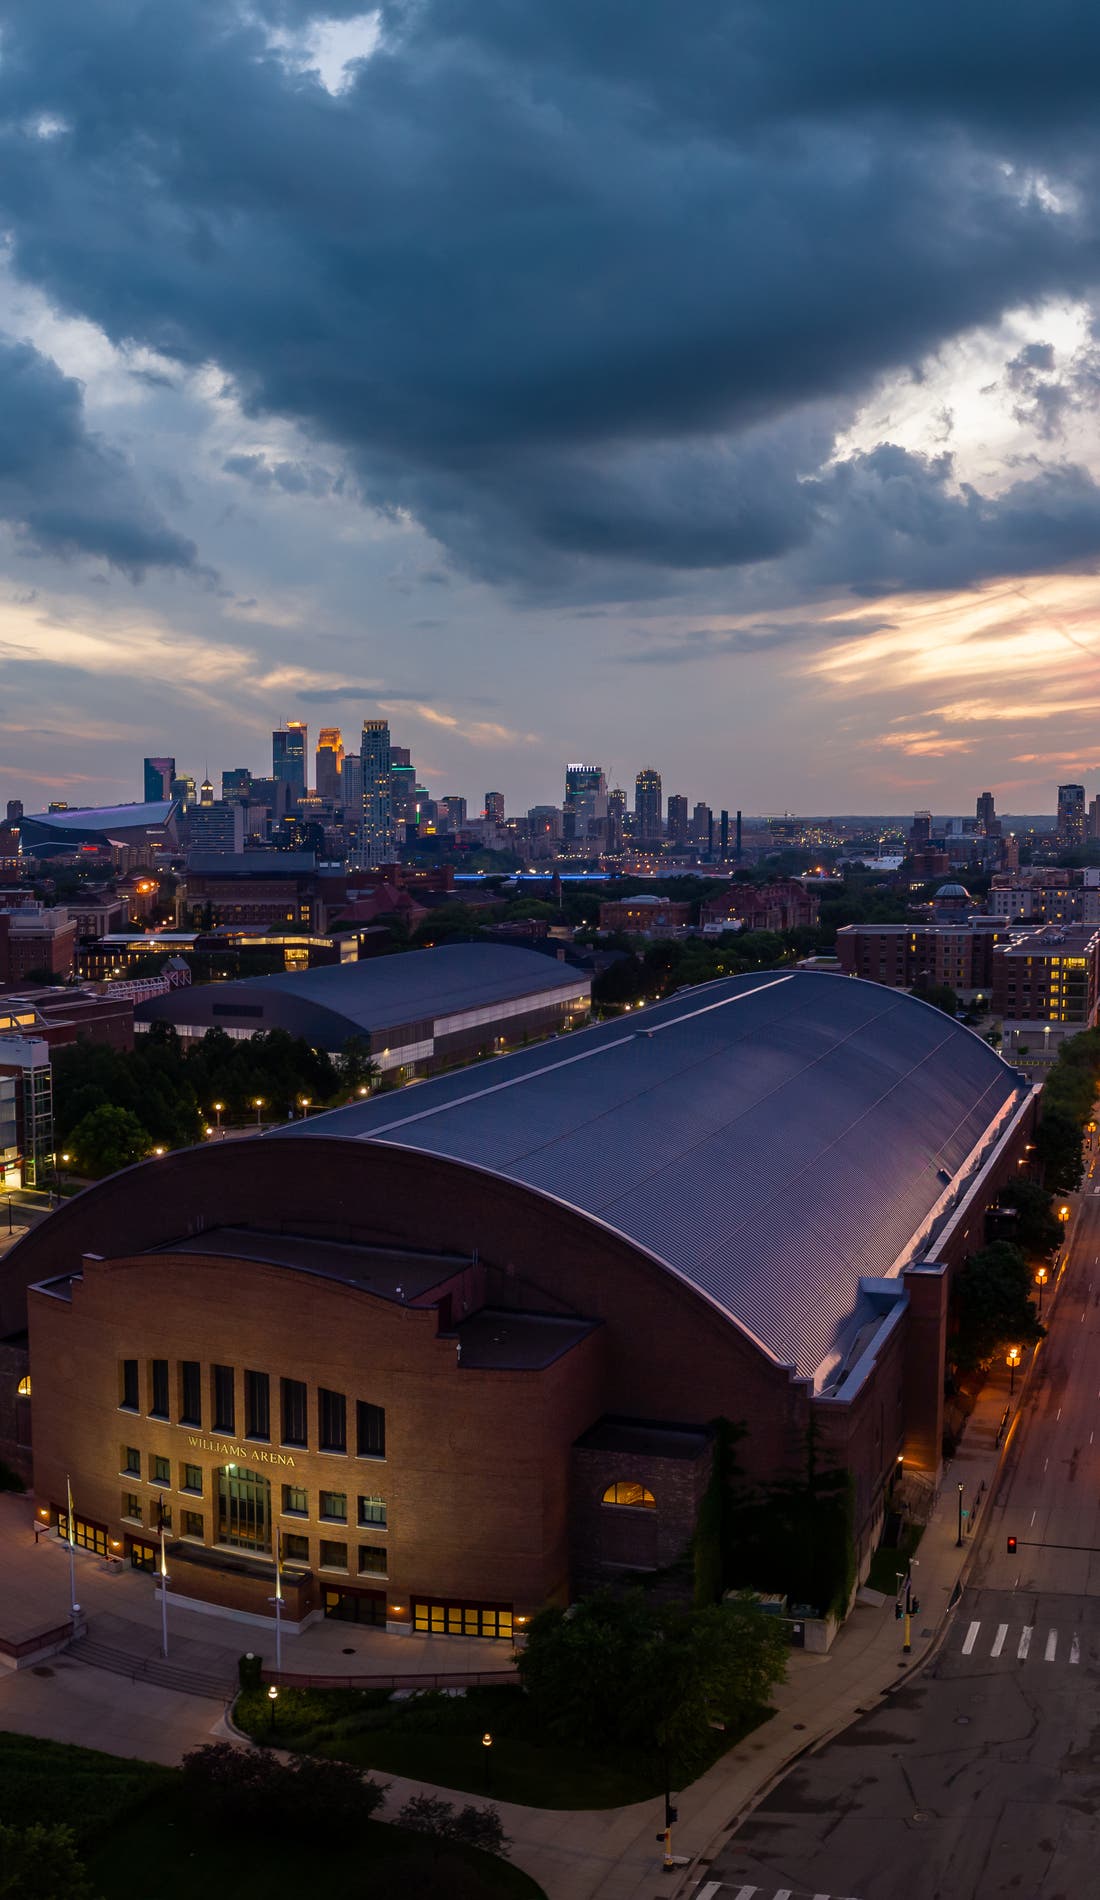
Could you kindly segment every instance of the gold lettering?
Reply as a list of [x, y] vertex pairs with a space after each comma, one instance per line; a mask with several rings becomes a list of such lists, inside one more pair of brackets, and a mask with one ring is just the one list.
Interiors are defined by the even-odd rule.
[[229, 1463], [249, 1461], [272, 1464], [286, 1468], [295, 1468], [294, 1456], [285, 1453], [266, 1450], [255, 1446], [234, 1444], [189, 1433], [187, 1441], [189, 1448], [219, 1454]]

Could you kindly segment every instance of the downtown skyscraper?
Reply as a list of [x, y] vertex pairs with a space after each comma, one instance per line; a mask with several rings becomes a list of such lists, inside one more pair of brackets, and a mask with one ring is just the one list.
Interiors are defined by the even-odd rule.
[[362, 764], [362, 810], [358, 854], [359, 868], [368, 868], [388, 862], [393, 857], [394, 843], [391, 773], [392, 765], [390, 728], [386, 720], [364, 720], [360, 752]]

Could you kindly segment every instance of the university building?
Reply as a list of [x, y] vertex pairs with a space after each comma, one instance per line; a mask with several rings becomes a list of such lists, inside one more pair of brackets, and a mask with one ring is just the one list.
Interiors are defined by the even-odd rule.
[[642, 1013], [326, 1115], [291, 1131], [170, 1154], [95, 1185], [29, 1233], [0, 1266], [0, 1456], [18, 1453], [8, 1427], [19, 1379], [32, 1378], [33, 1481], [39, 1509], [62, 1530], [71, 1480], [78, 1542], [150, 1567], [164, 1526], [174, 1594], [269, 1618], [278, 1541], [289, 1629], [323, 1614], [408, 1630], [511, 1636], [538, 1609], [607, 1581], [667, 1568], [688, 1549], [711, 1473], [718, 1420], [744, 1427], [737, 1457], [747, 1476], [764, 1484], [804, 1471], [811, 1432], [821, 1460], [851, 1472], [858, 1568], [865, 1571], [899, 1461], [933, 1485], [940, 1469], [947, 1299], [951, 1272], [984, 1241], [986, 1213], [1032, 1139], [1033, 1088], [972, 1032], [909, 996], [837, 976], [787, 970], [707, 984]]

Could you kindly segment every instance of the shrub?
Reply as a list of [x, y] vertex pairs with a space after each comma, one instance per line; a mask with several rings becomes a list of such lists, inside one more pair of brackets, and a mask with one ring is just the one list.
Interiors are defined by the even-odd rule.
[[223, 1743], [205, 1745], [185, 1755], [182, 1765], [185, 1787], [197, 1813], [212, 1824], [237, 1826], [243, 1821], [277, 1827], [291, 1811], [311, 1825], [337, 1835], [350, 1833], [368, 1819], [384, 1800], [384, 1788], [364, 1778], [352, 1764], [303, 1755], [285, 1764], [266, 1749], [238, 1749]]
[[479, 1807], [469, 1803], [457, 1812], [452, 1802], [433, 1796], [422, 1795], [410, 1797], [397, 1817], [398, 1826], [439, 1839], [458, 1843], [506, 1857], [512, 1842], [504, 1834], [498, 1809], [491, 1805]]
[[66, 1826], [35, 1823], [27, 1827], [0, 1825], [0, 1896], [12, 1900], [95, 1900], [95, 1895], [75, 1850], [73, 1832]]

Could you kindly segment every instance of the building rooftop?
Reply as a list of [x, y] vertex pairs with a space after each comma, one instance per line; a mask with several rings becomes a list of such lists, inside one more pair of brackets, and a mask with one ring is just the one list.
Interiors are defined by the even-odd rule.
[[551, 1364], [596, 1329], [601, 1322], [586, 1319], [486, 1308], [461, 1323], [455, 1330], [462, 1369], [521, 1370], [539, 1370]]
[[538, 952], [512, 946], [475, 943], [452, 945], [287, 973], [204, 986], [181, 995], [157, 998], [139, 1007], [138, 1018], [201, 1022], [207, 1013], [229, 1026], [237, 1015], [256, 1029], [278, 1025], [308, 1037], [317, 1047], [338, 1047], [350, 1029], [371, 1032], [474, 1012], [522, 997], [572, 990], [587, 994], [589, 975]]
[[162, 1243], [153, 1252], [255, 1261], [346, 1282], [390, 1301], [409, 1305], [471, 1263], [465, 1256], [427, 1254], [240, 1228], [224, 1227]]
[[63, 833], [73, 830], [110, 832], [116, 830], [131, 832], [135, 829], [164, 826], [177, 806], [174, 799], [99, 808], [73, 808], [52, 812], [26, 814], [20, 821], [21, 831], [30, 826], [39, 826], [48, 831]]
[[693, 1287], [780, 1363], [821, 1383], [866, 1315], [859, 1280], [894, 1275], [918, 1247], [935, 1216], [1027, 1095], [1027, 1084], [985, 1042], [941, 1011], [884, 986], [819, 972], [792, 971], [723, 980], [681, 993], [668, 1002], [477, 1067], [314, 1118], [296, 1130], [312, 1138], [351, 1137], [437, 1153], [524, 1184], [616, 1230]]

